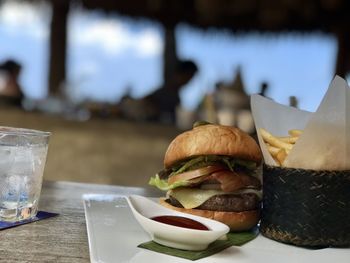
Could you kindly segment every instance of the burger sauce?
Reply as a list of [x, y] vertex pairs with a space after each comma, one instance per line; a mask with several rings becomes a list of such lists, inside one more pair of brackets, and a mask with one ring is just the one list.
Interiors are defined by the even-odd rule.
[[208, 227], [201, 223], [192, 219], [184, 217], [176, 216], [155, 216], [157, 217], [152, 217], [151, 219], [158, 222], [179, 227], [198, 230], [204, 230], [206, 231], [211, 230]]

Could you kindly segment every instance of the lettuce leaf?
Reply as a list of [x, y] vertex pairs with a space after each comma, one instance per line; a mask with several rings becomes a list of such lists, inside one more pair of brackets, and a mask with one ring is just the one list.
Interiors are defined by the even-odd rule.
[[250, 170], [253, 170], [257, 168], [257, 166], [255, 162], [249, 161], [238, 159], [234, 160], [235, 163], [239, 165], [243, 166]]
[[228, 157], [229, 156], [211, 155], [205, 155], [203, 156], [198, 156], [186, 161], [181, 163], [176, 167], [174, 168], [172, 174], [170, 175], [174, 175], [191, 170], [197, 169], [206, 166], [211, 165], [215, 163], [221, 163], [225, 165], [229, 168], [229, 170], [233, 171], [236, 164], [244, 167], [248, 169], [248, 170], [252, 170], [256, 169], [256, 164], [255, 162], [242, 160]]
[[167, 180], [160, 179], [158, 174], [156, 174], [155, 177], [151, 177], [148, 184], [156, 187], [161, 190], [166, 191], [177, 188], [178, 187], [191, 185], [189, 181], [178, 181], [170, 185], [168, 184]]
[[190, 168], [191, 168], [196, 165], [196, 166], [200, 163], [206, 162], [205, 161], [205, 156], [198, 156], [200, 157], [196, 157], [189, 160], [184, 163], [182, 163], [179, 167], [175, 168], [172, 174], [173, 175], [174, 175], [190, 170]]
[[[205, 155], [201, 156], [198, 156], [181, 163], [177, 167], [172, 169], [172, 173], [168, 176], [171, 176], [192, 170], [199, 169], [199, 168], [215, 164], [220, 163], [228, 167], [229, 170], [234, 171], [234, 167], [237, 165], [245, 167], [249, 170], [252, 176], [256, 176], [253, 172], [256, 168], [256, 164], [251, 161], [247, 161], [231, 158], [227, 156], [213, 155]], [[156, 187], [161, 190], [166, 191], [179, 187], [184, 186], [189, 186], [196, 183], [196, 180], [186, 181], [179, 181], [174, 183], [170, 185], [168, 184], [167, 179], [161, 179], [158, 172], [154, 177], [150, 178], [149, 184]]]

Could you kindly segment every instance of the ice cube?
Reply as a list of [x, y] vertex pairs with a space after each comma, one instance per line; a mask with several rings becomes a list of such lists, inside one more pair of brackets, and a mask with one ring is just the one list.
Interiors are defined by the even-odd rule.
[[15, 165], [12, 165], [11, 172], [11, 174], [18, 175], [26, 176], [30, 176], [33, 172], [34, 168], [34, 160], [35, 160], [32, 149], [28, 147], [22, 146], [15, 148]]
[[0, 145], [0, 177], [5, 176], [10, 170], [15, 160], [15, 153], [14, 149], [15, 147], [6, 146]]

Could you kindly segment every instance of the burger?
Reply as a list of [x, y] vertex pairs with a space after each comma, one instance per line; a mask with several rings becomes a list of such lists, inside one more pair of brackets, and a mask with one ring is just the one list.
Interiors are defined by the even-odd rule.
[[202, 123], [198, 125], [194, 125], [193, 129], [180, 134], [171, 142], [165, 154], [164, 163], [164, 169], [151, 178], [149, 184], [167, 192], [166, 197], [160, 199], [160, 203], [166, 207], [178, 211], [188, 213], [213, 219], [227, 224], [233, 232], [247, 230], [255, 226], [259, 221], [261, 201], [261, 173], [258, 172], [262, 158], [261, 150], [253, 138], [238, 128], [220, 125]]

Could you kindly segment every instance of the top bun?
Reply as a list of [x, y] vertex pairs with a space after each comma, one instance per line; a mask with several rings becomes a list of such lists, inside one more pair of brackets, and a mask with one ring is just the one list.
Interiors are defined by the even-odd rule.
[[205, 125], [198, 126], [190, 130], [182, 133], [175, 138], [170, 144], [165, 154], [164, 163], [165, 168], [169, 168], [174, 164], [182, 160], [201, 155], [222, 155], [229, 156], [244, 160], [252, 161], [258, 164], [262, 161], [262, 155], [259, 147], [254, 139], [246, 133], [239, 129], [234, 127], [210, 124]]

